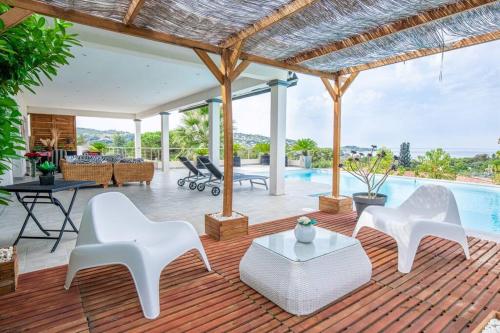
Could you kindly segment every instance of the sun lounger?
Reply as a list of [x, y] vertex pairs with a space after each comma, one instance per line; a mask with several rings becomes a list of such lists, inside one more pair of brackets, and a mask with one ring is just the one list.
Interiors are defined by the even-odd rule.
[[201, 180], [203, 180], [209, 178], [209, 175], [206, 174], [201, 171], [186, 158], [187, 157], [179, 156], [179, 159], [184, 166], [189, 170], [189, 173], [187, 177], [181, 178], [176, 182], [180, 186], [184, 186], [186, 182], [189, 182], [189, 187], [192, 191], [193, 190], [197, 188], [197, 182]]
[[[210, 187], [213, 189], [211, 191], [212, 195], [216, 196], [220, 194], [220, 186], [224, 178], [224, 174], [206, 157], [198, 157], [198, 159], [205, 167], [210, 173], [210, 178], [206, 181], [197, 183], [197, 189], [200, 191], [204, 191], [205, 187]], [[263, 185], [267, 190], [268, 188], [267, 181], [268, 177], [259, 175], [251, 175], [239, 173], [233, 173], [233, 182], [239, 182], [241, 186], [243, 181], [249, 181], [253, 189], [253, 185]]]

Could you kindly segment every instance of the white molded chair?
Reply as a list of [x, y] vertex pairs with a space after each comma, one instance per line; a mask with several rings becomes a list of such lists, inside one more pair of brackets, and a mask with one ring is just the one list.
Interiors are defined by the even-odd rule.
[[436, 185], [422, 185], [410, 197], [397, 208], [389, 208], [377, 206], [369, 206], [362, 213], [353, 232], [354, 238], [362, 227], [369, 227], [380, 231], [396, 239], [398, 250], [398, 270], [403, 273], [409, 273], [411, 269], [417, 249], [422, 238], [430, 235], [454, 241], [460, 244], [463, 248], [466, 258], [470, 258], [467, 238], [461, 222], [456, 202], [452, 192], [444, 186]]
[[161, 273], [165, 266], [189, 250], [197, 249], [208, 271], [211, 270], [208, 260], [199, 237], [193, 226], [187, 222], [181, 221], [154, 222], [145, 217], [137, 208], [124, 194], [117, 192], [110, 192], [95, 196], [89, 202], [84, 212], [76, 246], [71, 253], [65, 284], [65, 289], [69, 288], [74, 277], [79, 270], [103, 265], [122, 264], [128, 268], [133, 278], [144, 315], [148, 319], [155, 319], [160, 314], [159, 289], [159, 282]]

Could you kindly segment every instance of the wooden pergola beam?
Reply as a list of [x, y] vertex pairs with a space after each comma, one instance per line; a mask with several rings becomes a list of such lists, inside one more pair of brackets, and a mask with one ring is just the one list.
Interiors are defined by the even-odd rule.
[[245, 52], [241, 52], [240, 59], [249, 61], [255, 63], [266, 65], [273, 67], [280, 68], [300, 73], [319, 77], [323, 77], [331, 79], [335, 78], [334, 77], [334, 73], [326, 72], [307, 68], [297, 65], [293, 65], [285, 63], [281, 61], [274, 60], [250, 54]]
[[228, 39], [221, 43], [221, 47], [225, 48], [230, 47], [243, 40], [263, 30], [280, 21], [285, 19], [290, 16], [304, 9], [309, 6], [318, 1], [319, 0], [294, 0], [286, 4], [276, 10], [276, 11], [269, 15], [252, 24], [244, 29], [231, 35]]
[[[62, 19], [76, 23], [124, 34], [170, 44], [201, 50], [212, 53], [221, 54], [223, 49], [218, 46], [202, 42], [180, 37], [170, 34], [142, 28], [115, 21], [78, 11], [65, 9], [51, 4], [44, 3], [34, 0], [1, 0], [6, 4], [48, 16]], [[297, 65], [290, 65], [283, 62], [240, 52], [238, 57], [242, 60], [247, 60], [252, 62], [315, 76], [333, 78], [333, 74], [321, 71], [313, 70]]]
[[230, 74], [230, 78], [232, 82], [233, 81], [238, 77], [239, 77], [244, 70], [251, 64], [248, 60], [244, 60], [238, 64]]
[[145, 1], [146, 0], [131, 0], [130, 3], [129, 7], [123, 21], [125, 25], [131, 25], [138, 14], [143, 5]]
[[349, 76], [344, 82], [341, 86], [340, 90], [340, 94], [341, 96], [345, 94], [345, 93], [352, 83], [356, 78], [358, 76], [359, 72], [355, 72], [350, 75]]
[[397, 63], [411, 60], [427, 56], [471, 46], [493, 41], [500, 39], [500, 31], [496, 31], [496, 32], [470, 37], [456, 42], [444, 48], [435, 48], [415, 51], [400, 55], [391, 57], [381, 60], [366, 64], [359, 65], [346, 68], [339, 71], [335, 74], [343, 75], [385, 66]]
[[224, 76], [222, 72], [205, 51], [199, 49], [193, 48], [194, 51], [210, 71], [214, 76], [220, 84], [223, 84], [224, 79], [223, 75]]
[[4, 30], [4, 31], [20, 23], [26, 19], [28, 17], [34, 13], [31, 11], [19, 8], [12, 8], [0, 15], [0, 18], [3, 22], [3, 29], [0, 29], [0, 31]]
[[387, 24], [358, 35], [328, 44], [322, 46], [317, 48], [300, 53], [284, 61], [289, 64], [297, 64], [329, 54], [338, 51], [371, 41], [426, 24], [452, 16], [467, 11], [475, 9], [479, 7], [491, 4], [496, 2], [496, 0], [462, 0], [456, 3], [450, 4], [421, 13], [417, 15]]
[[321, 79], [326, 89], [330, 95], [333, 100], [337, 99], [339, 95], [338, 87], [336, 85], [332, 85], [332, 84], [329, 79], [322, 77], [321, 78]]
[[220, 47], [206, 43], [180, 37], [170, 34], [151, 30], [137, 27], [120, 22], [96, 16], [79, 11], [69, 9], [65, 9], [54, 5], [33, 0], [3, 0], [1, 1], [11, 6], [28, 10], [44, 15], [62, 19], [76, 23], [111, 31], [161, 42], [192, 48], [200, 49], [208, 52], [220, 54], [222, 49]]
[[240, 41], [235, 44], [233, 49], [230, 54], [230, 58], [229, 61], [232, 66], [234, 66], [230, 69], [232, 70], [235, 68], [242, 51], [243, 43], [243, 41]]

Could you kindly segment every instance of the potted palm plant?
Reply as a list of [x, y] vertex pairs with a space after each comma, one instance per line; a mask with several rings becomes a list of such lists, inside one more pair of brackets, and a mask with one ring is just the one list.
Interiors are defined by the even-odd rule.
[[256, 153], [260, 154], [260, 164], [263, 165], [269, 165], [270, 163], [270, 154], [269, 156], [270, 149], [270, 145], [269, 143], [261, 142], [263, 143], [259, 143], [255, 144], [254, 149]]
[[366, 154], [352, 150], [350, 156], [346, 159], [344, 163], [339, 165], [341, 168], [365, 184], [367, 188], [366, 192], [353, 193], [353, 200], [355, 203], [358, 218], [365, 208], [372, 205], [384, 206], [387, 200], [387, 196], [379, 192], [391, 172], [397, 170], [398, 157], [390, 154], [386, 150], [382, 149], [376, 153], [377, 145], [372, 145], [370, 151]]
[[208, 148], [197, 148], [195, 151], [195, 153], [196, 165], [198, 169], [205, 169], [205, 166], [199, 161], [197, 157], [204, 157], [209, 158], [209, 152]]
[[300, 153], [300, 166], [304, 168], [311, 168], [312, 164], [312, 156], [310, 156], [310, 152], [317, 147], [317, 145], [315, 141], [311, 139], [307, 138], [303, 139], [300, 139], [296, 141], [292, 148], [293, 151]]
[[233, 145], [233, 167], [241, 167], [241, 158], [238, 154], [238, 152], [242, 150], [243, 148], [242, 144], [236, 143], [234, 144]]
[[45, 162], [37, 166], [38, 170], [42, 172], [42, 175], [39, 176], [40, 181], [40, 185], [53, 185], [55, 180], [54, 173], [56, 169], [56, 165], [54, 163], [47, 161], [45, 161]]

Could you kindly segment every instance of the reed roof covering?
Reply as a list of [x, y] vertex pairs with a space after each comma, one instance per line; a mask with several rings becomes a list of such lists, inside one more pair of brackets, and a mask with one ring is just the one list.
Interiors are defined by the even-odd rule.
[[416, 57], [498, 39], [500, 35], [500, 1], [486, 0], [278, 0], [115, 0], [6, 0], [9, 4], [48, 15], [61, 17], [73, 21], [168, 42], [218, 53], [225, 47], [232, 47], [243, 39], [241, 58], [289, 69], [317, 74], [343, 74], [405, 60]]

